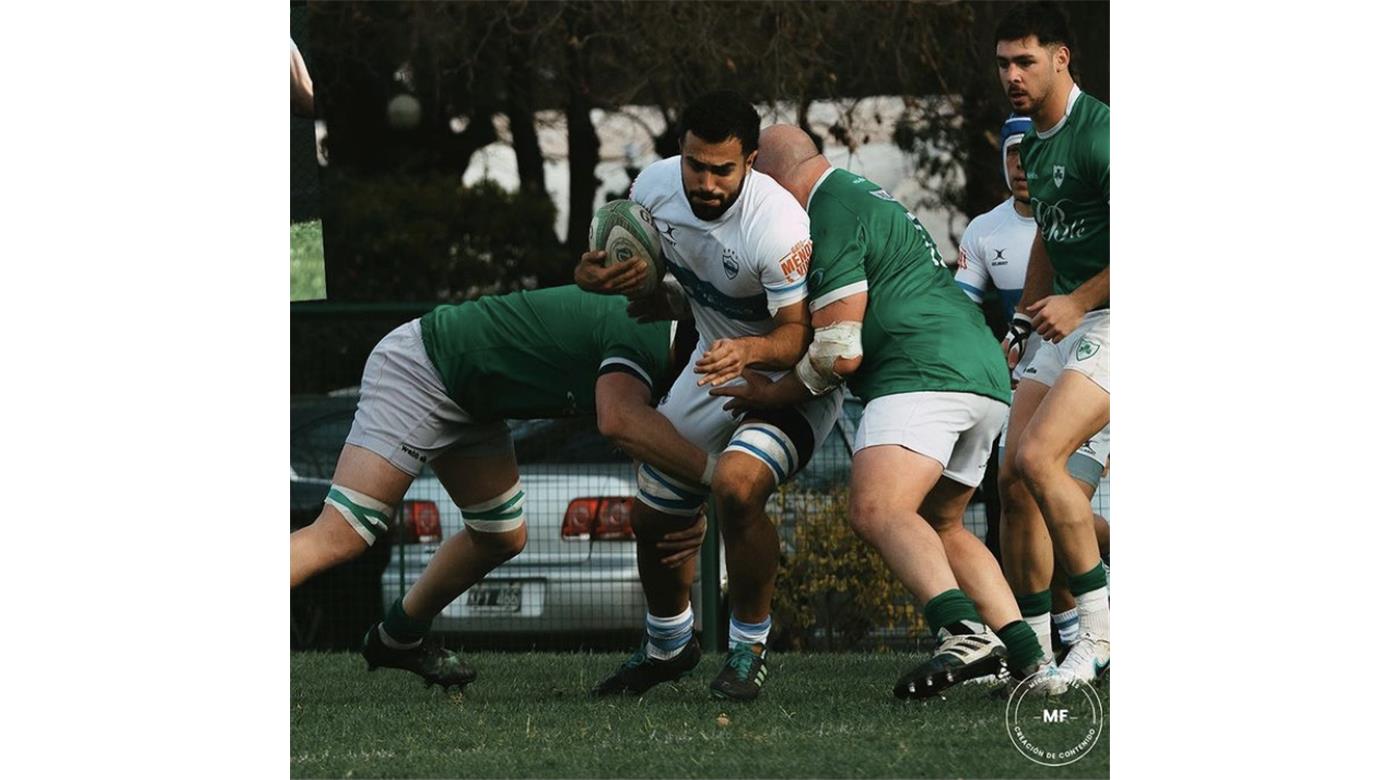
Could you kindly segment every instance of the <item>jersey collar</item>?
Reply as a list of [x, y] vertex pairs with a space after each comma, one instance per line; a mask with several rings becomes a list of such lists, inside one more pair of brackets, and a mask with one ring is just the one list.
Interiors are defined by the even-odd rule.
[[809, 194], [808, 200], [804, 207], [805, 210], [810, 211], [810, 205], [812, 199], [824, 181], [836, 170], [836, 166], [829, 166], [814, 184]]
[[1049, 139], [1061, 130], [1068, 121], [1074, 105], [1082, 93], [1077, 84], [1073, 84], [1067, 100], [1065, 114], [1057, 123], [1048, 130], [1044, 132], [1036, 131], [1036, 134], [1039, 139]]

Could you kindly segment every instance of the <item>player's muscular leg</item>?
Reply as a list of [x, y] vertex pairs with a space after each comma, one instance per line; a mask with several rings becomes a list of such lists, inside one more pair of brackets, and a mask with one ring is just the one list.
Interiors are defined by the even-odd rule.
[[862, 449], [855, 454], [852, 464], [850, 518], [851, 527], [862, 539], [875, 548], [892, 571], [915, 597], [916, 603], [923, 604], [936, 595], [958, 587], [939, 536], [919, 514], [919, 507], [942, 475], [942, 464], [897, 445], [879, 445]]
[[766, 500], [776, 487], [776, 482], [769, 468], [754, 457], [740, 452], [725, 452], [719, 457], [712, 482], [712, 488], [724, 541], [728, 574], [731, 611], [738, 620], [751, 623], [761, 622], [769, 616], [778, 567], [779, 541], [776, 529], [765, 513]]
[[1054, 557], [1051, 539], [1040, 510], [1016, 466], [1016, 459], [1024, 432], [1050, 390], [1046, 384], [1023, 379], [1018, 386], [1013, 400], [998, 481], [1001, 504], [1000, 538], [1004, 572], [1008, 583], [1015, 594], [1022, 596], [1043, 591], [1049, 587], [1054, 564]]
[[[291, 587], [295, 587], [316, 574], [340, 563], [353, 559], [368, 549], [368, 544], [338, 510], [326, 504], [314, 523], [291, 534]], [[390, 506], [397, 506], [414, 478], [395, 467], [382, 457], [364, 448], [348, 444], [342, 449], [333, 478], [333, 483], [365, 495]]]
[[1087, 377], [1076, 371], [1065, 371], [1040, 405], [1019, 441], [1014, 465], [1040, 508], [1055, 543], [1056, 554], [1071, 575], [1092, 569], [1100, 560], [1091, 504], [1078, 481], [1069, 475], [1065, 467], [1069, 457], [1080, 445], [1109, 422], [1109, 394]]
[[[1051, 583], [1052, 605], [1052, 612], [1061, 613], [1075, 607], [1075, 600], [1069, 588], [1063, 566], [1055, 565]], [[1095, 513], [1094, 518], [1096, 536], [1099, 543], [1101, 556], [1107, 555], [1107, 522]], [[1094, 486], [1076, 479], [1075, 482], [1088, 500], [1092, 501], [1095, 490]]]
[[1013, 595], [995, 558], [988, 549], [963, 523], [964, 513], [975, 489], [943, 477], [923, 500], [919, 513], [936, 532], [943, 546], [949, 563], [958, 585], [971, 599], [989, 627], [997, 631], [1021, 616]]
[[[430, 560], [422, 576], [403, 598], [403, 611], [412, 618], [425, 619], [436, 615], [456, 598], [498, 566], [518, 554], [527, 542], [526, 526], [522, 525], [516, 529], [499, 533], [488, 533], [468, 527], [445, 541]], [[515, 485], [519, 478], [517, 466], [513, 455], [506, 454], [482, 457], [468, 457], [449, 453], [434, 460], [431, 466], [455, 504], [460, 507], [468, 507], [501, 495]]]
[[638, 500], [633, 503], [632, 525], [637, 539], [637, 559], [639, 572], [650, 613], [662, 617], [677, 615], [684, 611], [689, 604], [690, 587], [695, 577], [696, 558], [692, 558], [681, 566], [668, 568], [659, 561], [668, 554], [654, 546], [666, 534], [692, 527], [697, 522], [699, 514], [685, 517], [663, 513]]

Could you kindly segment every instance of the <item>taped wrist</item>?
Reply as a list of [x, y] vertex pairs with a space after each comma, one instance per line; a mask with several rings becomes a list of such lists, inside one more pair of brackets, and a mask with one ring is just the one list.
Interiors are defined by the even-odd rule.
[[1007, 336], [1008, 342], [1008, 351], [1014, 350], [1018, 356], [1023, 353], [1028, 338], [1034, 331], [1031, 317], [1018, 311], [1013, 316]]
[[795, 368], [796, 373], [806, 388], [815, 395], [824, 395], [842, 384], [844, 379], [834, 368], [838, 359], [854, 359], [862, 356], [861, 333], [862, 323], [854, 321], [844, 321], [816, 329], [810, 346]]

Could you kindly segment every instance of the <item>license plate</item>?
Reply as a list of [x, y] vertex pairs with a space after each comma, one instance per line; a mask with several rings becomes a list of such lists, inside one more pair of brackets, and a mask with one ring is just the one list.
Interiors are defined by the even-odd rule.
[[532, 581], [507, 581], [488, 581], [477, 584], [453, 601], [442, 613], [448, 617], [497, 616], [512, 616], [531, 617], [541, 614], [543, 603], [543, 584]]
[[476, 611], [483, 612], [516, 613], [521, 611], [522, 597], [521, 583], [510, 582], [506, 583], [478, 584], [465, 593], [466, 606]]

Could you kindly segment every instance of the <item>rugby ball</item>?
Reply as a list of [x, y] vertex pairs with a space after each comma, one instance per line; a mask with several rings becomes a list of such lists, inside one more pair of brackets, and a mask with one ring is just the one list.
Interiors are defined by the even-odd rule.
[[603, 250], [608, 254], [603, 261], [604, 267], [641, 257], [648, 263], [649, 271], [643, 294], [652, 293], [661, 274], [662, 255], [661, 238], [654, 224], [653, 217], [646, 208], [630, 200], [621, 199], [608, 202], [596, 211], [590, 226], [589, 243], [591, 250]]

